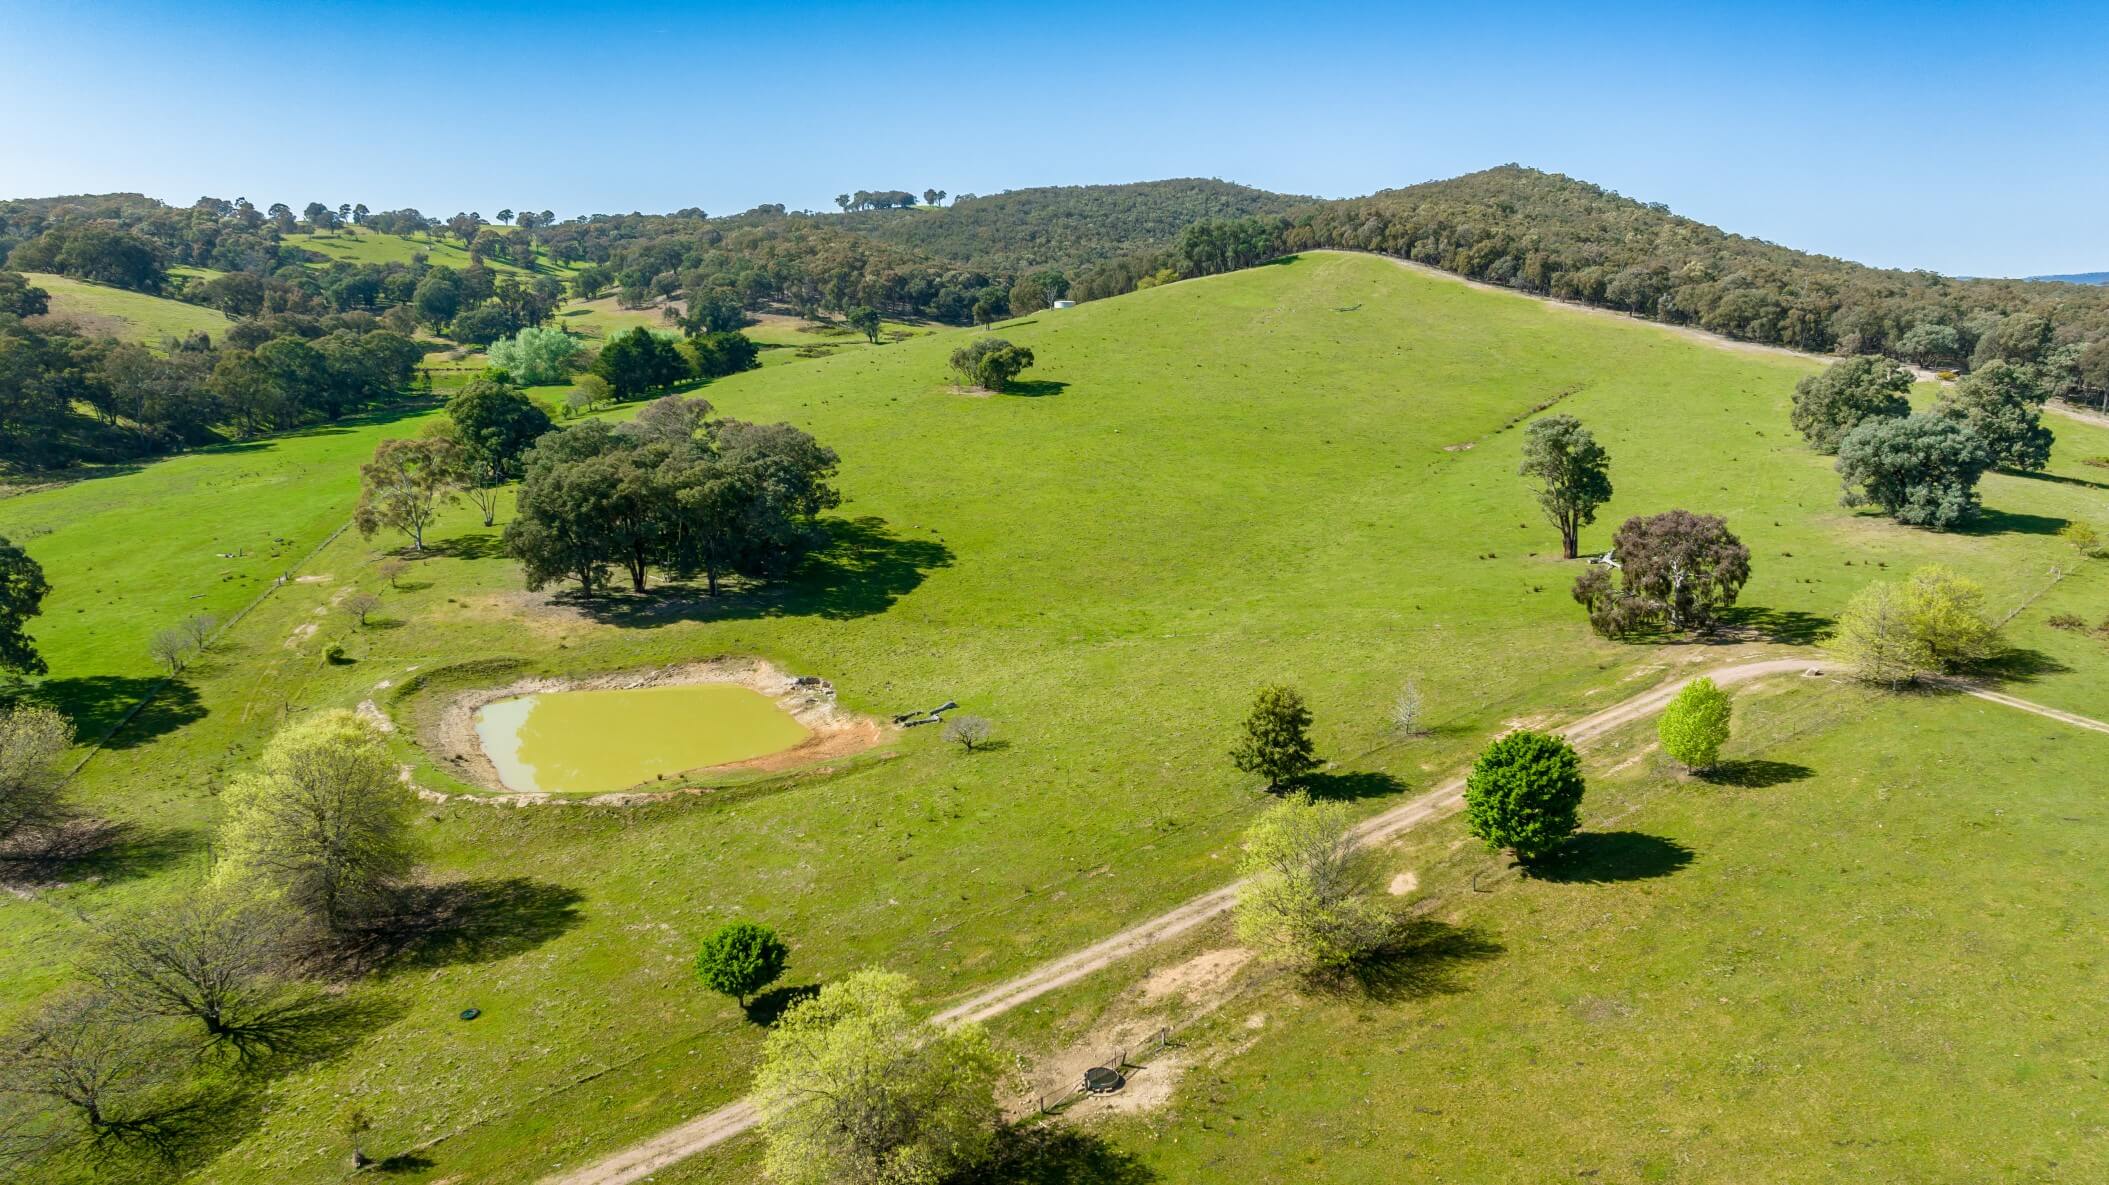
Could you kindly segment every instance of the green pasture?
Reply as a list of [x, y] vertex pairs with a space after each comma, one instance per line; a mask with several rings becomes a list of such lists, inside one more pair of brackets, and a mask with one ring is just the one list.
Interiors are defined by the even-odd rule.
[[28, 282], [49, 292], [49, 315], [73, 321], [89, 336], [107, 336], [140, 343], [158, 349], [165, 338], [180, 338], [201, 330], [217, 341], [232, 322], [217, 310], [172, 299], [49, 273], [26, 273]]

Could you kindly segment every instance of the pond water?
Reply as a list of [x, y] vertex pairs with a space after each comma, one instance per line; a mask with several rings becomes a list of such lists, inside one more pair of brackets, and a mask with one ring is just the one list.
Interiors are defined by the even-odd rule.
[[475, 728], [505, 787], [516, 792], [601, 793], [626, 789], [666, 774], [750, 759], [793, 747], [809, 736], [806, 729], [768, 697], [741, 685], [705, 683], [641, 688], [545, 692], [492, 702], [475, 713]]

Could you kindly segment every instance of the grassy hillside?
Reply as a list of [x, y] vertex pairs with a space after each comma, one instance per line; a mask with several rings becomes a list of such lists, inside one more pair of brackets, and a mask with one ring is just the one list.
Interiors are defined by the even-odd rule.
[[[459, 511], [427, 535], [438, 544], [396, 592], [374, 575], [377, 542], [342, 536], [281, 590], [180, 684], [178, 703], [95, 758], [76, 784], [86, 802], [162, 837], [124, 876], [0, 901], [0, 997], [25, 1007], [62, 977], [84, 934], [74, 911], [102, 920], [190, 883], [216, 811], [215, 790], [290, 715], [372, 699], [398, 721], [397, 745], [422, 785], [462, 790], [412, 739], [442, 692], [539, 671], [577, 673], [724, 654], [755, 654], [834, 681], [847, 707], [883, 715], [953, 699], [995, 721], [1005, 747], [965, 757], [915, 729], [877, 759], [723, 794], [625, 810], [497, 810], [461, 800], [421, 810], [416, 831], [437, 874], [503, 887], [478, 936], [398, 965], [353, 989], [372, 1012], [346, 1055], [275, 1079], [265, 1108], [226, 1117], [227, 1141], [190, 1149], [196, 1181], [335, 1181], [342, 1161], [329, 1118], [349, 1100], [373, 1114], [379, 1153], [416, 1153], [400, 1179], [511, 1183], [610, 1149], [741, 1093], [759, 1032], [688, 975], [695, 939], [732, 915], [777, 924], [796, 948], [789, 984], [822, 982], [874, 961], [911, 973], [930, 1002], [954, 997], [1225, 881], [1236, 835], [1264, 800], [1223, 755], [1255, 684], [1291, 680], [1309, 693], [1336, 789], [1372, 812], [1436, 781], [1509, 720], [1572, 712], [1659, 673], [1665, 650], [1594, 639], [1565, 590], [1574, 575], [1515, 475], [1522, 420], [1547, 405], [1582, 416], [1612, 452], [1617, 495], [1583, 543], [1600, 548], [1624, 515], [1680, 506], [1727, 515], [1755, 555], [1745, 625], [1798, 642], [1869, 579], [1938, 558], [1981, 580], [2045, 672], [2027, 694], [2084, 712], [2109, 713], [2109, 658], [2100, 642], [2043, 625], [2056, 600], [2099, 601], [2103, 577], [2047, 533], [2099, 509], [2099, 484], [2076, 458], [2109, 453], [2109, 432], [2062, 423], [2052, 477], [1987, 479], [1988, 522], [1972, 533], [1935, 536], [1837, 508], [1835, 477], [1786, 427], [1788, 393], [1809, 362], [1721, 349], [1641, 325], [1430, 278], [1371, 256], [1320, 255], [1032, 317], [997, 329], [1040, 359], [1017, 396], [956, 395], [944, 359], [970, 332], [948, 332], [723, 379], [705, 392], [724, 414], [803, 425], [844, 456], [836, 547], [791, 584], [719, 600], [618, 601], [585, 609], [526, 594], [490, 532]], [[83, 629], [53, 643], [55, 679], [134, 669]], [[1420, 679], [1436, 734], [1406, 746], [1386, 734], [1386, 708], [1406, 676]], [[106, 503], [64, 517], [88, 535], [149, 496], [150, 471], [107, 479]], [[30, 542], [61, 589], [94, 584], [109, 558]], [[361, 631], [331, 605], [349, 587], [382, 590], [381, 624]], [[349, 511], [349, 477], [312, 497], [313, 522]], [[194, 515], [247, 515], [261, 499], [233, 489]], [[128, 604], [82, 602], [82, 628], [131, 614]], [[40, 511], [62, 489], [5, 505], [22, 522]], [[1022, 1014], [997, 1030], [1028, 1040], [1046, 1021]], [[2042, 599], [2053, 560], [2072, 570]], [[503, 672], [447, 668], [503, 657]], [[354, 662], [322, 661], [334, 641]]]
[[217, 310], [170, 299], [49, 273], [25, 273], [30, 282], [50, 294], [48, 317], [73, 322], [90, 336], [109, 336], [158, 348], [166, 337], [181, 338], [193, 332], [206, 332], [216, 342], [232, 322]]
[[[460, 270], [469, 266], [471, 256], [456, 240], [436, 231], [431, 237], [384, 234], [348, 227], [319, 234], [297, 233], [284, 235], [281, 242], [320, 254], [328, 260], [356, 263], [410, 263], [414, 255], [423, 253], [432, 264]], [[504, 260], [487, 258], [484, 266], [495, 272], [525, 273], [526, 269]], [[544, 260], [544, 267], [564, 268]]]

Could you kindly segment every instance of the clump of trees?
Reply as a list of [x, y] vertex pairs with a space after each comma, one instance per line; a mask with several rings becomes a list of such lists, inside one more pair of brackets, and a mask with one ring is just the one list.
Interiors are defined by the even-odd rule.
[[964, 385], [994, 392], [1004, 392], [1012, 380], [1035, 363], [1031, 350], [997, 338], [979, 338], [968, 345], [955, 350], [950, 357], [950, 366]]
[[1798, 381], [1793, 397], [1792, 422], [1814, 451], [1827, 455], [1837, 453], [1844, 438], [1857, 426], [1870, 420], [1903, 418], [1911, 413], [1907, 397], [1912, 381], [1910, 372], [1892, 360], [1874, 355], [1860, 355], [1840, 361]]
[[504, 379], [487, 376], [473, 381], [449, 399], [446, 409], [453, 448], [450, 459], [455, 477], [481, 511], [484, 527], [494, 524], [499, 489], [522, 476], [524, 456], [536, 441], [555, 427], [542, 407]]
[[1575, 417], [1562, 414], [1537, 419], [1526, 429], [1523, 460], [1518, 473], [1527, 479], [1544, 514], [1560, 533], [1563, 558], [1577, 558], [1579, 529], [1594, 522], [1596, 510], [1612, 496], [1612, 486], [1608, 476], [1609, 454]]
[[1996, 463], [1992, 452], [1977, 434], [1954, 419], [1942, 415], [1916, 414], [1904, 418], [1867, 420], [1846, 435], [1840, 445], [1836, 467], [1846, 490], [1841, 499], [1846, 506], [1876, 505], [1901, 523], [1944, 530], [1959, 526], [1975, 516], [1981, 505], [1976, 486], [1984, 471]]
[[1563, 738], [1529, 730], [1517, 730], [1497, 740], [1479, 755], [1467, 777], [1465, 796], [1468, 831], [1496, 851], [1507, 850], [1526, 872], [1538, 866], [1572, 836], [1579, 827], [1578, 812], [1585, 788], [1579, 756]]
[[1709, 678], [1700, 676], [1687, 683], [1666, 707], [1658, 723], [1658, 737], [1665, 751], [1671, 758], [1692, 771], [1701, 772], [1712, 768], [1718, 763], [1720, 751], [1729, 738], [1732, 707], [1730, 697]]
[[1000, 1063], [984, 1032], [976, 1024], [945, 1030], [915, 1017], [908, 1008], [910, 980], [896, 973], [866, 968], [789, 1008], [767, 1036], [754, 1086], [766, 1141], [765, 1164], [771, 1179], [786, 1185], [913, 1185], [944, 1180], [988, 1156], [999, 1117], [994, 1091]]
[[493, 342], [487, 352], [491, 366], [504, 371], [512, 381], [527, 385], [541, 385], [562, 382], [571, 372], [572, 363], [582, 348], [576, 337], [561, 330], [530, 326], [511, 337]]
[[1985, 612], [1983, 588], [1943, 567], [1929, 566], [1918, 569], [1903, 583], [1882, 582], [1870, 585], [1855, 596], [1841, 614], [1830, 647], [1860, 679], [1894, 688], [1931, 676], [1966, 672], [1998, 656], [2005, 647], [1998, 627]]
[[816, 517], [841, 499], [829, 482], [840, 460], [835, 453], [791, 425], [709, 418], [710, 405], [702, 400], [668, 396], [652, 404], [621, 430], [594, 420], [543, 437], [525, 457], [515, 520], [505, 529], [505, 547], [521, 563], [530, 590], [571, 579], [589, 597], [602, 589], [613, 569], [627, 573], [633, 591], [643, 592], [654, 568], [676, 580], [702, 576], [711, 595], [732, 575], [757, 580], [784, 577], [823, 539]]
[[2048, 465], [2054, 436], [2040, 421], [2047, 395], [2031, 366], [1995, 360], [1963, 377], [1941, 394], [1933, 413], [1968, 431], [1984, 444], [1995, 465], [2022, 471], [2040, 471]]
[[715, 992], [733, 997], [743, 1009], [749, 998], [780, 978], [788, 963], [790, 948], [771, 928], [757, 923], [739, 921], [726, 924], [704, 940], [694, 960], [694, 970], [698, 980]]
[[1709, 631], [1735, 602], [1750, 573], [1748, 550], [1719, 517], [1680, 510], [1629, 518], [1614, 535], [1612, 554], [1616, 566], [1592, 566], [1577, 578], [1572, 597], [1586, 608], [1592, 627], [1607, 638], [1646, 629]]
[[1351, 816], [1343, 803], [1315, 803], [1299, 790], [1269, 807], [1245, 833], [1241, 870], [1247, 881], [1239, 890], [1235, 921], [1238, 940], [1266, 960], [1310, 975], [1342, 971], [1380, 948], [1390, 935], [1391, 920], [1371, 899], [1367, 869], [1354, 848]]
[[1273, 791], [1319, 767], [1309, 730], [1313, 717], [1300, 692], [1287, 685], [1272, 685], [1260, 688], [1230, 754], [1236, 769], [1265, 778], [1268, 791]]

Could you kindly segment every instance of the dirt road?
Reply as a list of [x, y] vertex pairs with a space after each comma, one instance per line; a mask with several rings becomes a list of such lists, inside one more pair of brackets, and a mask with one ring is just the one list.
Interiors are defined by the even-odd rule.
[[[1232, 909], [1240, 884], [1232, 883], [974, 996], [935, 1015], [937, 1023], [952, 1025], [990, 1019], [1137, 953], [1166, 942]], [[544, 1185], [626, 1185], [755, 1127], [761, 1118], [753, 1104], [743, 1100], [696, 1118], [597, 1162], [545, 1179]], [[1708, 673], [1718, 684], [1731, 685], [1774, 674], [1797, 673], [1820, 668], [1822, 663], [1808, 657], [1763, 660], [1705, 671], [1651, 689], [1579, 720], [1558, 731], [1578, 746], [1659, 710], [1693, 677]], [[1461, 775], [1365, 821], [1356, 828], [1358, 844], [1375, 845], [1461, 807], [1464, 781]]]

